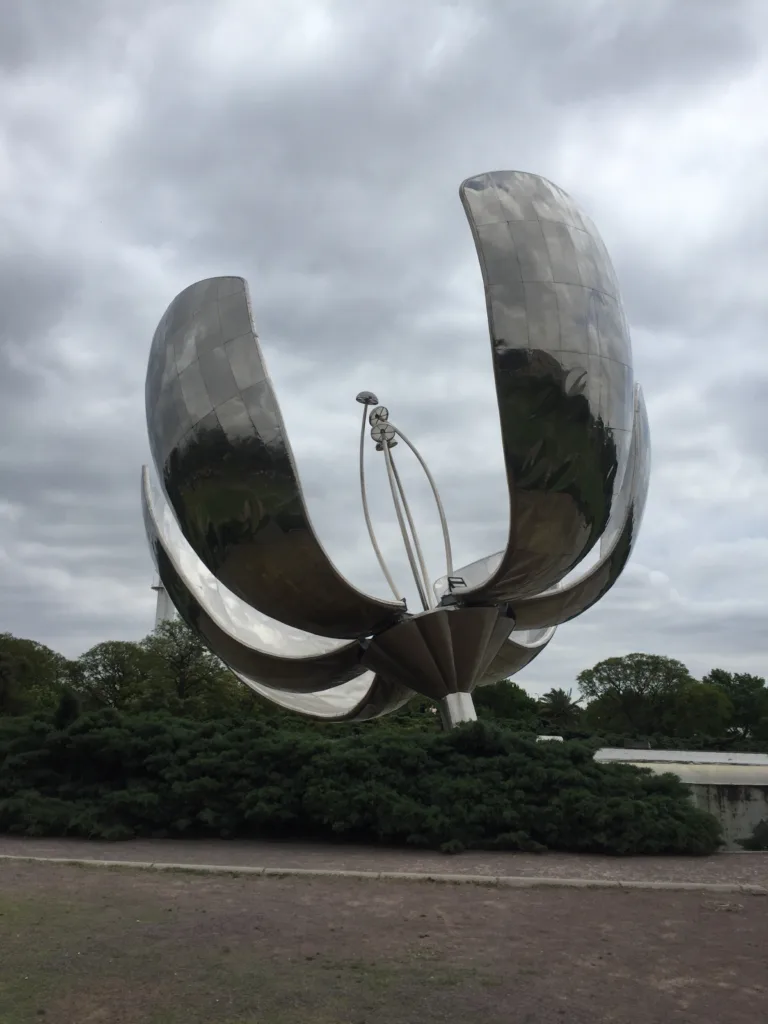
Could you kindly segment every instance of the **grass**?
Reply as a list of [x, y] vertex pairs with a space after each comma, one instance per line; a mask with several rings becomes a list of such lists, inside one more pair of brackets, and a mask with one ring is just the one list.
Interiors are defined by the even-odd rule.
[[768, 998], [764, 953], [768, 940], [767, 898], [745, 895], [738, 902], [713, 900], [704, 893], [588, 890], [527, 890], [338, 878], [286, 878], [98, 869], [51, 863], [1, 862], [0, 867], [0, 1024], [305, 1024], [506, 1024], [511, 1020], [539, 1024], [589, 1024], [608, 1020], [623, 1024], [712, 1024], [763, 1020]]
[[483, 977], [475, 968], [449, 969], [436, 951], [408, 948], [388, 962], [336, 957], [328, 952], [275, 956], [269, 948], [223, 934], [219, 922], [207, 929], [208, 912], [128, 898], [127, 893], [45, 896], [19, 891], [0, 896], [0, 1024], [115, 1022], [158, 1024], [289, 1024], [359, 1024], [364, 1021], [407, 1021], [418, 1005], [434, 999], [434, 993], [482, 985]]

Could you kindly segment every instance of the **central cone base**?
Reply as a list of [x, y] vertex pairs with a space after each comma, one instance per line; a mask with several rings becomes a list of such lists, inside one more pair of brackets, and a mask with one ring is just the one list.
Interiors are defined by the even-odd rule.
[[[437, 608], [404, 621], [375, 637], [368, 646], [361, 663], [394, 683], [404, 685], [431, 699], [442, 702], [451, 695], [470, 694], [514, 628], [514, 620], [497, 607]], [[470, 712], [459, 708], [462, 702], [454, 699], [451, 704], [456, 706], [449, 716], [458, 720], [472, 720], [461, 716]]]

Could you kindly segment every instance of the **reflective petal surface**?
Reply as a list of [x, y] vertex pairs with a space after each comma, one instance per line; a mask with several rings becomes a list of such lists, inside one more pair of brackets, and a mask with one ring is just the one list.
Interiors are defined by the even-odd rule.
[[597, 229], [562, 190], [539, 176], [512, 171], [481, 174], [462, 183], [460, 194], [476, 245], [485, 287], [503, 449], [510, 495], [510, 526], [506, 551], [488, 579], [461, 596], [480, 603], [533, 595], [553, 586], [569, 573], [597, 542], [607, 524], [627, 460], [632, 422], [632, 374], [630, 341], [612, 265]]
[[371, 672], [366, 672], [352, 681], [318, 693], [291, 694], [265, 686], [246, 675], [236, 672], [236, 676], [257, 693], [284, 708], [311, 718], [327, 721], [363, 721], [383, 716], [397, 710], [404, 705], [414, 696], [414, 692], [397, 684], [388, 682]]
[[[516, 622], [516, 629], [539, 629], [558, 625], [581, 614], [602, 598], [618, 579], [629, 558], [638, 534], [645, 506], [650, 476], [651, 447], [647, 414], [641, 388], [636, 384], [634, 424], [629, 459], [620, 490], [614, 503], [608, 524], [600, 542], [600, 555], [597, 562], [579, 578], [535, 596], [511, 601], [511, 606]], [[453, 576], [464, 580], [469, 588], [481, 582], [502, 561], [502, 552], [457, 569]], [[448, 577], [442, 577], [435, 582], [434, 588], [438, 598], [450, 592]], [[460, 599], [465, 588], [456, 588], [451, 592]]]
[[554, 636], [557, 627], [552, 627], [547, 629], [527, 631], [514, 631], [505, 642], [476, 685], [479, 687], [493, 684], [516, 674], [533, 661], [545, 648]]
[[161, 482], [184, 536], [205, 565], [232, 593], [270, 617], [316, 634], [350, 639], [369, 635], [396, 623], [404, 612], [400, 604], [376, 599], [359, 592], [339, 574], [318, 541], [307, 512], [288, 438], [252, 323], [246, 282], [238, 277], [220, 277], [199, 282], [181, 292], [169, 306], [153, 337], [146, 382], [146, 407], [150, 445]]
[[641, 389], [636, 387], [635, 421], [630, 461], [620, 496], [600, 544], [600, 556], [597, 563], [576, 580], [532, 598], [526, 598], [514, 603], [517, 628], [530, 629], [562, 624], [582, 614], [600, 600], [616, 582], [628, 561], [637, 538], [643, 515], [649, 486], [651, 453], [648, 420]]
[[142, 475], [142, 499], [145, 527], [151, 552], [164, 588], [184, 621], [199, 634], [211, 651], [235, 672], [274, 689], [297, 693], [311, 693], [352, 680], [364, 673], [360, 660], [361, 651], [358, 642], [352, 643], [304, 634], [243, 606], [234, 598], [225, 599], [215, 578], [207, 571], [182, 538], [167, 506], [160, 511], [155, 506], [146, 466]]

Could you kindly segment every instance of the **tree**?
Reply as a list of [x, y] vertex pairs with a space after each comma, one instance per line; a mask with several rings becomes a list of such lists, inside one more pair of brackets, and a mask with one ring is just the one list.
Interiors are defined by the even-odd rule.
[[685, 665], [676, 660], [660, 656], [643, 654], [632, 654], [622, 657], [610, 658], [579, 674], [577, 679], [582, 695], [590, 702], [586, 710], [586, 718], [591, 726], [600, 730], [646, 735], [656, 731], [672, 696], [695, 682]]
[[78, 696], [70, 689], [63, 689], [61, 697], [53, 718], [54, 727], [60, 730], [64, 729], [77, 720], [81, 713], [81, 705]]
[[721, 669], [713, 669], [702, 681], [715, 687], [727, 696], [732, 706], [732, 726], [738, 735], [744, 738], [762, 735], [764, 731], [768, 732], [768, 689], [764, 678], [745, 673], [731, 673]]
[[578, 677], [579, 687], [584, 697], [591, 701], [609, 692], [619, 695], [628, 693], [651, 697], [670, 692], [691, 681], [692, 677], [685, 665], [677, 660], [655, 655], [631, 654], [621, 657], [610, 658], [599, 663], [591, 669], [582, 671]]
[[573, 700], [572, 692], [557, 688], [553, 688], [541, 697], [538, 703], [538, 710], [545, 728], [558, 732], [574, 728], [578, 725], [582, 712], [579, 699]]
[[535, 731], [538, 727], [538, 710], [536, 702], [525, 690], [515, 683], [508, 680], [502, 680], [496, 683], [476, 689], [473, 694], [476, 710], [481, 718], [491, 718], [504, 721], [521, 729]]
[[598, 731], [638, 735], [662, 734], [683, 739], [698, 736], [724, 736], [733, 718], [733, 705], [724, 690], [706, 681], [700, 682], [692, 678], [683, 663], [672, 659], [648, 655], [630, 655], [624, 658], [610, 659], [580, 674], [579, 681], [582, 691], [591, 700], [584, 715], [590, 727]]
[[239, 682], [204, 645], [198, 635], [192, 631], [180, 620], [162, 622], [140, 645], [147, 658], [147, 680], [144, 702], [147, 709], [165, 709], [174, 713], [192, 716], [210, 716], [233, 715], [253, 706], [249, 689]]
[[87, 705], [95, 708], [110, 707], [122, 710], [136, 709], [141, 703], [148, 681], [148, 659], [146, 651], [137, 643], [121, 641], [106, 641], [91, 648], [76, 661], [73, 673], [73, 685]]
[[647, 735], [655, 731], [651, 719], [647, 703], [644, 699], [628, 695], [620, 696], [613, 692], [606, 692], [589, 702], [584, 710], [584, 725], [590, 731], [628, 736]]
[[655, 730], [669, 736], [678, 736], [682, 738], [697, 736], [715, 737], [724, 736], [731, 722], [733, 714], [733, 706], [727, 695], [719, 688], [707, 683], [694, 681], [669, 695], [660, 702], [659, 717]]
[[9, 633], [1, 633], [0, 638], [0, 714], [12, 715], [23, 714], [35, 711], [49, 711], [55, 709], [68, 678], [69, 663], [63, 656], [36, 641], [15, 637]]
[[29, 692], [25, 692], [23, 684], [24, 677], [29, 675], [29, 664], [25, 659], [15, 656], [9, 652], [0, 650], [0, 715], [17, 715], [24, 714], [29, 708], [31, 704]]

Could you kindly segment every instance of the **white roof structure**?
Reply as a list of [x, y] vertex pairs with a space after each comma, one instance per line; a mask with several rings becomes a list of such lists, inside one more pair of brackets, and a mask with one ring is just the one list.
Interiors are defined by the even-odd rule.
[[648, 768], [658, 774], [669, 772], [675, 774], [685, 783], [699, 785], [768, 786], [768, 755], [756, 753], [615, 748], [602, 748], [594, 755], [597, 762], [625, 763]]

